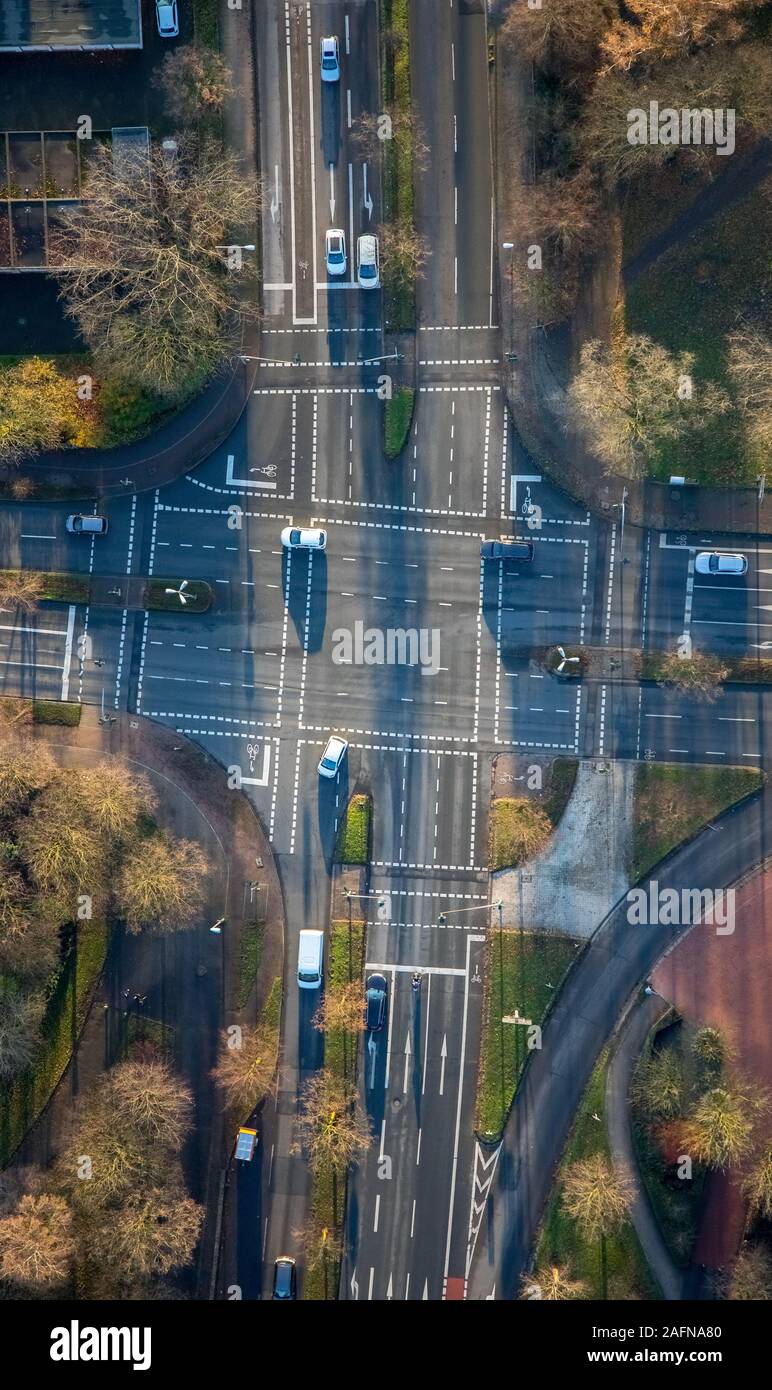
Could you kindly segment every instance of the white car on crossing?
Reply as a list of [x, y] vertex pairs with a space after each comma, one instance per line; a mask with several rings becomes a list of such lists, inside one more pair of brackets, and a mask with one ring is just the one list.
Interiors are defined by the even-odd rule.
[[321, 777], [332, 778], [336, 776], [346, 755], [348, 745], [347, 741], [333, 734], [328, 741], [318, 765], [318, 772]]
[[281, 543], [285, 548], [326, 549], [327, 535], [325, 529], [315, 528], [307, 528], [288, 527], [281, 530]]

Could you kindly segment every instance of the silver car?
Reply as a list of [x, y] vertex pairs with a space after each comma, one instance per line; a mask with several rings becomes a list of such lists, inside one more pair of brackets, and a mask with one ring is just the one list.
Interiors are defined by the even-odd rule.
[[723, 553], [715, 551], [698, 553], [695, 560], [695, 572], [702, 575], [726, 575], [741, 576], [747, 573], [748, 565], [747, 557], [738, 553]]

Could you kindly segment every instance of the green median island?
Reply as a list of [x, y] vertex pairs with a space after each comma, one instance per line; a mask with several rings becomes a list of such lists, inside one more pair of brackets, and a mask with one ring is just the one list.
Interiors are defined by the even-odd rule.
[[335, 854], [336, 861], [343, 864], [366, 864], [369, 859], [370, 830], [372, 809], [372, 800], [367, 794], [356, 794], [350, 800], [338, 832]]
[[75, 573], [42, 572], [33, 570], [1, 569], [0, 574], [0, 602], [30, 610], [40, 601], [56, 601], [77, 604], [87, 604], [90, 600], [91, 586], [89, 576]]
[[389, 460], [399, 456], [406, 444], [413, 416], [415, 391], [407, 387], [399, 387], [384, 403], [384, 453]]
[[207, 611], [212, 605], [214, 597], [212, 587], [204, 580], [183, 580], [176, 578], [152, 578], [147, 581], [143, 595], [143, 607], [147, 610], [154, 610], [181, 613], [201, 613]]

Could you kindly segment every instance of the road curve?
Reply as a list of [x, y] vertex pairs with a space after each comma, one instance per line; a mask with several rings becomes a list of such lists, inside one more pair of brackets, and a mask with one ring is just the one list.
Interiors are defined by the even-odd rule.
[[[631, 926], [626, 920], [626, 902], [624, 897], [606, 917], [571, 973], [544, 1028], [542, 1049], [532, 1052], [512, 1109], [470, 1267], [467, 1296], [470, 1300], [516, 1298], [521, 1274], [526, 1269], [551, 1183], [575, 1113], [600, 1050], [609, 1039], [626, 1001], [650, 974], [656, 962], [684, 929], [664, 926]], [[772, 851], [772, 788], [741, 803], [660, 864], [651, 876], [663, 888], [726, 888], [751, 870]]]

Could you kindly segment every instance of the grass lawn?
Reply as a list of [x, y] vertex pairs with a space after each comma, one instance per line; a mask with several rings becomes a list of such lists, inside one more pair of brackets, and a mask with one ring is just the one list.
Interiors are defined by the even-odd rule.
[[722, 811], [763, 785], [763, 774], [755, 769], [738, 767], [708, 767], [659, 763], [642, 763], [636, 768], [633, 816], [633, 841], [630, 853], [629, 873], [632, 882], [637, 882], [672, 849], [695, 834]]
[[252, 920], [243, 922], [241, 932], [239, 968], [239, 1008], [243, 1009], [255, 984], [261, 956], [264, 937], [265, 921]]
[[490, 864], [492, 870], [514, 867], [542, 851], [547, 845], [553, 831], [560, 821], [574, 787], [578, 768], [578, 760], [560, 758], [552, 762], [541, 790], [530, 797], [496, 797], [491, 803], [490, 828]]
[[338, 831], [335, 855], [336, 862], [347, 864], [366, 864], [369, 860], [370, 831], [372, 810], [372, 800], [369, 795], [357, 794], [351, 798]]
[[[72, 603], [89, 603], [91, 588], [88, 575], [29, 571], [37, 576], [40, 582], [40, 599], [45, 600]], [[0, 570], [0, 580], [13, 577], [19, 574], [19, 570]]]
[[[387, 108], [393, 108], [398, 118], [400, 112], [410, 112], [412, 108], [410, 64], [410, 0], [379, 0], [380, 34], [389, 33], [399, 36], [398, 44], [388, 49], [382, 44], [383, 61], [381, 79], [382, 94]], [[398, 135], [384, 142], [383, 188], [385, 221], [393, 222], [399, 219], [414, 224], [414, 163], [412, 141]], [[387, 327], [394, 332], [411, 331], [415, 326], [415, 285], [391, 286], [384, 280], [384, 320]]]
[[186, 614], [206, 612], [212, 605], [213, 593], [211, 586], [205, 580], [189, 580], [185, 592], [186, 601], [184, 605], [175, 593], [166, 593], [167, 589], [179, 589], [181, 582], [179, 578], [156, 578], [147, 580], [143, 596], [143, 605], [145, 609], [167, 611]]
[[557, 992], [564, 975], [578, 953], [572, 938], [552, 933], [522, 933], [510, 930], [500, 931], [494, 926], [489, 933], [487, 949], [487, 978], [478, 1088], [476, 1129], [488, 1136], [498, 1135], [503, 1128], [522, 1068], [528, 1055], [528, 1030], [524, 1025], [502, 1022], [502, 1018], [517, 1013], [537, 1024], [541, 1022]]
[[80, 723], [82, 708], [80, 704], [75, 702], [34, 700], [32, 706], [32, 723], [77, 727]]
[[401, 386], [393, 393], [392, 397], [384, 402], [384, 451], [387, 458], [394, 459], [401, 453], [406, 444], [413, 416], [415, 393], [413, 389]]
[[[602, 1300], [599, 1245], [588, 1242], [572, 1218], [565, 1213], [561, 1204], [561, 1173], [574, 1162], [601, 1153], [609, 1155], [605, 1121], [605, 1095], [608, 1055], [605, 1051], [597, 1062], [579, 1108], [548, 1200], [537, 1243], [536, 1264], [570, 1265], [571, 1277], [586, 1284], [586, 1297], [593, 1300]], [[608, 1298], [616, 1300], [658, 1299], [658, 1289], [650, 1274], [631, 1223], [626, 1221], [615, 1235], [606, 1239]], [[592, 1118], [594, 1113], [602, 1116], [601, 1124]]]
[[79, 922], [77, 952], [72, 951], [65, 962], [48, 1003], [42, 1026], [42, 1043], [33, 1066], [28, 1073], [9, 1086], [4, 1086], [0, 1095], [0, 1167], [7, 1162], [49, 1100], [69, 1063], [76, 1041], [85, 1022], [92, 995], [103, 968], [109, 941], [109, 930], [103, 922]]
[[[636, 280], [627, 293], [624, 313], [626, 332], [647, 334], [671, 350], [695, 353], [694, 379], [697, 392], [702, 381], [715, 381], [732, 393], [727, 368], [726, 337], [746, 310], [757, 311], [769, 282], [768, 248], [772, 234], [772, 207], [768, 181], [742, 201], [712, 219], [683, 244], [666, 253]], [[674, 473], [705, 484], [720, 485], [753, 484], [763, 461], [749, 449], [740, 413], [735, 409], [711, 421], [710, 425], [678, 440], [664, 442], [649, 468], [651, 476], [664, 480]]]
[[218, 0], [192, 0], [195, 42], [219, 50], [219, 7]]
[[[329, 1254], [306, 1274], [304, 1292], [305, 1299], [321, 1300], [334, 1298], [337, 1293], [340, 1265], [340, 1249], [345, 1211], [346, 1173], [335, 1170], [332, 1164], [320, 1164], [313, 1174], [312, 1193], [313, 1224], [330, 1228]], [[326, 989], [333, 990], [362, 977], [364, 962], [365, 928], [361, 921], [338, 920], [332, 923], [329, 946]], [[359, 1035], [338, 1030], [328, 1032], [325, 1037], [325, 1063], [350, 1089], [356, 1086], [356, 1063]]]

